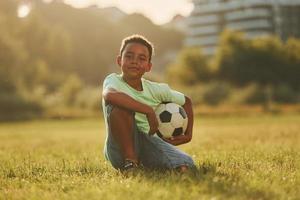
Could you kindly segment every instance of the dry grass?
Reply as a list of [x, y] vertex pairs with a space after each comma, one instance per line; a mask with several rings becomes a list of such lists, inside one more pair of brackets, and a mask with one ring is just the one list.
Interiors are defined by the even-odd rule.
[[299, 187], [300, 183], [300, 134], [300, 116], [294, 115], [284, 116], [262, 116], [205, 118], [197, 117], [195, 124], [194, 137], [192, 143], [179, 147], [192, 155], [197, 165], [197, 171], [181, 175], [173, 172], [163, 173], [159, 172], [141, 171], [132, 176], [127, 177], [115, 171], [103, 160], [102, 151], [104, 139], [104, 128], [102, 119], [75, 120], [32, 121], [15, 123], [0, 123], [0, 199], [297, 199], [300, 195]]

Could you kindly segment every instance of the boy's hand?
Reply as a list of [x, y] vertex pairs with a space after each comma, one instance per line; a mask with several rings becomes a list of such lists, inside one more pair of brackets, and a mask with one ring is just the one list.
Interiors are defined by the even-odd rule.
[[149, 135], [154, 135], [158, 130], [158, 121], [155, 113], [153, 109], [151, 108], [146, 114], [149, 125], [150, 126]]
[[166, 139], [168, 138], [161, 138], [165, 141], [173, 145], [178, 145], [187, 143], [191, 141], [191, 136], [189, 135], [178, 135], [180, 136], [173, 137]]

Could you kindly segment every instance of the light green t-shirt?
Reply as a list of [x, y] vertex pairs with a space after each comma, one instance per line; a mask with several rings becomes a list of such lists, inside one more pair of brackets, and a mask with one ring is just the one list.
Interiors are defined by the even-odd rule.
[[[126, 83], [122, 78], [120, 74], [112, 74], [108, 75], [105, 79], [103, 83], [103, 91], [109, 88], [112, 88], [118, 91], [125, 93], [134, 99], [140, 102], [148, 105], [155, 109], [160, 103], [165, 102], [173, 102], [182, 105], [185, 103], [185, 95], [177, 91], [171, 89], [167, 84], [154, 82], [142, 78], [143, 91], [139, 91], [133, 88]], [[138, 128], [140, 132], [149, 133], [149, 125], [147, 120], [146, 115], [136, 112], [135, 117], [136, 123]], [[105, 107], [105, 103], [102, 98], [103, 111], [104, 115], [104, 119], [106, 119], [107, 115]]]

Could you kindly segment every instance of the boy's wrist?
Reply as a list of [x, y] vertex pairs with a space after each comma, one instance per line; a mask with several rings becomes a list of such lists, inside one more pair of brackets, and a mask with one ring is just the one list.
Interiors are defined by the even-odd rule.
[[153, 113], [154, 111], [152, 107], [147, 105], [146, 104], [145, 114], [148, 115]]

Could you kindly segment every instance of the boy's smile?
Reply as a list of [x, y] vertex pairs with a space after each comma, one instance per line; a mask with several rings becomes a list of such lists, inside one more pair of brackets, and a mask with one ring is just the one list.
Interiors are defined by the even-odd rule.
[[147, 47], [142, 44], [136, 43], [131, 43], [127, 44], [122, 55], [117, 57], [117, 62], [120, 67], [121, 67], [122, 73], [123, 78], [127, 81], [132, 80], [140, 80], [144, 73], [150, 71], [152, 65], [149, 59], [150, 56]]

